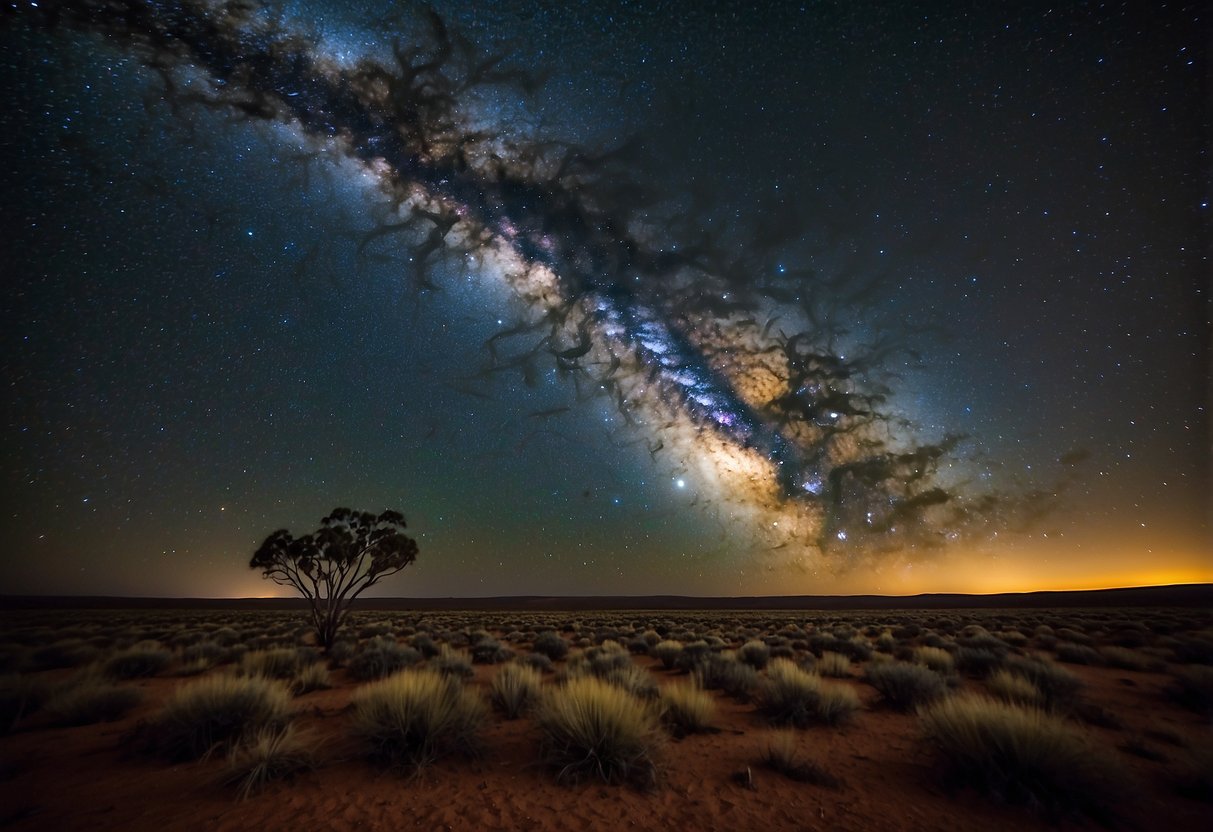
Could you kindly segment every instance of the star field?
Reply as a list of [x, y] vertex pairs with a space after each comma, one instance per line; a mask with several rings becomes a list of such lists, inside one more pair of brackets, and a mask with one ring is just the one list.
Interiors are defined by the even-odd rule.
[[[1197, 4], [1025, 4], [1010, 10], [786, 3], [759, 14], [739, 4], [437, 4], [435, 11], [485, 51], [509, 51], [507, 65], [545, 78], [536, 92], [501, 84], [465, 97], [470, 119], [513, 149], [540, 135], [587, 148], [639, 147], [598, 179], [590, 198], [643, 225], [642, 252], [681, 257], [698, 238], [719, 242], [705, 277], [647, 280], [634, 290], [569, 265], [632, 236], [578, 231], [533, 196], [510, 202], [506, 186], [435, 178], [427, 186], [509, 246], [463, 246], [451, 237], [428, 273], [389, 226], [400, 219], [383, 167], [317, 131], [205, 104], [206, 68], [179, 70], [173, 94], [130, 46], [14, 4], [3, 24], [6, 297], [0, 302], [4, 527], [9, 546], [0, 574], [9, 591], [208, 596], [268, 592], [245, 567], [253, 548], [274, 527], [306, 532], [334, 505], [403, 510], [422, 548], [418, 562], [385, 593], [426, 595], [988, 591], [1202, 580], [1213, 578], [1209, 532], [1208, 24]], [[863, 531], [900, 517], [882, 491], [825, 520], [819, 497], [848, 444], [813, 456], [834, 423], [863, 416], [817, 405], [838, 400], [860, 412], [878, 387], [883, 426], [921, 447], [947, 446], [937, 477], [955, 500], [1006, 494], [998, 523], [930, 523], [957, 546], [861, 550]], [[824, 285], [836, 332], [813, 346], [858, 363], [861, 344], [890, 343], [857, 388], [806, 383], [777, 408], [767, 365], [812, 287]], [[316, 52], [340, 67], [390, 51], [383, 7], [290, 3], [285, 26], [318, 33]], [[544, 342], [504, 333], [541, 305], [536, 281], [507, 278], [517, 259], [539, 264], [591, 312]], [[629, 176], [683, 209], [672, 218], [624, 187]], [[736, 312], [756, 285], [763, 305]], [[397, 30], [424, 36], [416, 21], [394, 20]], [[744, 278], [726, 277], [733, 250]]]

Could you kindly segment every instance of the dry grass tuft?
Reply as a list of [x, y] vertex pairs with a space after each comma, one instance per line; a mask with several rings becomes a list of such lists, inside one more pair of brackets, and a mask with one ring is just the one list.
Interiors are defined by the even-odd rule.
[[767, 745], [761, 761], [767, 767], [795, 781], [835, 788], [841, 785], [841, 780], [818, 763], [800, 754], [798, 735], [790, 731], [781, 731], [771, 738]]
[[941, 701], [922, 712], [921, 718], [926, 737], [935, 745], [955, 780], [1006, 802], [1025, 804], [1052, 817], [1078, 813], [1104, 820], [1108, 819], [1108, 806], [1116, 794], [1122, 777], [1112, 758], [1071, 723], [1039, 709], [1020, 707], [976, 696], [959, 696]]
[[490, 700], [495, 708], [508, 719], [516, 719], [534, 707], [539, 699], [542, 687], [542, 672], [535, 667], [519, 663], [512, 663], [505, 666], [495, 675], [490, 684]]
[[575, 782], [588, 777], [611, 782], [626, 782], [651, 787], [656, 781], [655, 756], [660, 745], [660, 735], [655, 714], [646, 704], [625, 691], [597, 677], [585, 676], [571, 679], [563, 686], [550, 690], [538, 712], [544, 760], [557, 770], [557, 782]]
[[419, 769], [440, 757], [452, 753], [475, 754], [478, 749], [478, 734], [487, 719], [487, 706], [476, 692], [465, 687], [457, 676], [428, 669], [416, 671], [405, 671], [359, 688], [352, 696], [354, 733], [364, 744], [370, 757], [393, 766], [404, 765]]
[[672, 733], [680, 737], [688, 734], [705, 732], [711, 730], [711, 724], [716, 714], [716, 704], [711, 694], [704, 690], [693, 676], [691, 683], [679, 683], [668, 685], [661, 692], [662, 719]]
[[271, 782], [289, 779], [302, 772], [316, 768], [316, 739], [302, 732], [296, 732], [291, 724], [281, 728], [269, 727], [260, 731], [246, 743], [237, 746], [230, 755], [221, 781], [227, 785], [235, 785], [241, 801], [265, 788]]
[[168, 700], [158, 715], [137, 733], [136, 739], [157, 755], [173, 760], [199, 759], [218, 747], [231, 747], [248, 736], [267, 728], [280, 728], [286, 724], [290, 715], [290, 693], [281, 683], [256, 676], [213, 675], [205, 677], [178, 688]]

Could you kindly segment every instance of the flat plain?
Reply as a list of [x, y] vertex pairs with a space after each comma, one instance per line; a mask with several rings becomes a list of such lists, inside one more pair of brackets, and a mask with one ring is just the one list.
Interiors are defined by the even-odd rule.
[[[1213, 821], [1213, 616], [1207, 608], [1086, 609], [506, 611], [358, 610], [329, 652], [318, 650], [300, 611], [65, 609], [0, 610], [0, 827], [16, 830], [78, 830], [413, 829], [838, 829], [842, 830], [1084, 828], [1201, 829]], [[273, 705], [269, 716], [220, 714], [228, 722], [181, 740], [180, 725], [196, 729], [205, 688], [222, 698], [241, 686]], [[421, 722], [375, 722], [378, 703], [419, 696]], [[455, 733], [425, 735], [442, 718], [460, 723]]]

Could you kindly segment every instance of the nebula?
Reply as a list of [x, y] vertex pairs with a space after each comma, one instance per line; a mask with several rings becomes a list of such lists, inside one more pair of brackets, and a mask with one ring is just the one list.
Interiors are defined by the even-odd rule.
[[1022, 498], [973, 489], [961, 475], [960, 436], [924, 441], [894, 406], [897, 362], [911, 355], [906, 324], [872, 313], [873, 283], [784, 268], [779, 263], [803, 232], [792, 216], [757, 212], [749, 229], [708, 227], [705, 208], [692, 194], [664, 193], [645, 183], [642, 140], [602, 150], [539, 134], [486, 117], [482, 102], [503, 90], [526, 96], [543, 80], [514, 66], [505, 55], [485, 54], [432, 11], [422, 11], [409, 36], [393, 40], [390, 59], [339, 60], [320, 51], [319, 39], [288, 27], [263, 8], [245, 3], [78, 0], [26, 8], [22, 13], [42, 27], [92, 31], [139, 58], [163, 79], [163, 98], [186, 118], [190, 107], [219, 108], [247, 119], [288, 125], [314, 144], [335, 148], [373, 173], [391, 207], [391, 216], [359, 243], [364, 253], [388, 239], [411, 250], [410, 280], [418, 294], [437, 287], [441, 262], [467, 256], [508, 283], [518, 301], [520, 317], [487, 341], [485, 374], [554, 368], [587, 394], [608, 397], [624, 418], [646, 436], [652, 454], [669, 456], [768, 547], [838, 568], [988, 534], [1022, 509]]

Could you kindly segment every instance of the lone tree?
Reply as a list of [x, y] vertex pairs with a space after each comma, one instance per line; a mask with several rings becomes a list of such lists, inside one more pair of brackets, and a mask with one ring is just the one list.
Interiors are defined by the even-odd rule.
[[385, 511], [378, 515], [337, 507], [322, 520], [319, 530], [296, 539], [285, 529], [277, 530], [266, 538], [251, 559], [249, 568], [261, 570], [264, 576], [279, 584], [292, 586], [308, 600], [318, 642], [326, 649], [330, 647], [353, 602], [360, 594], [383, 578], [394, 574], [415, 561], [419, 550], [415, 540], [403, 533], [406, 525], [403, 515], [395, 511]]

